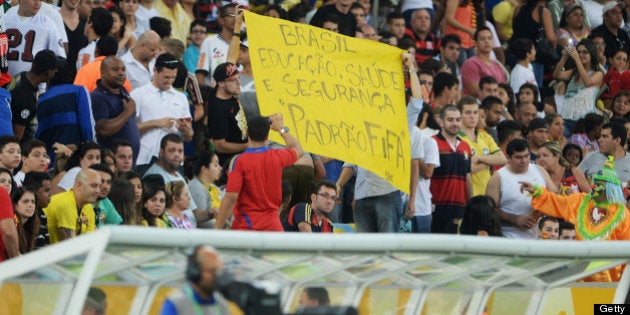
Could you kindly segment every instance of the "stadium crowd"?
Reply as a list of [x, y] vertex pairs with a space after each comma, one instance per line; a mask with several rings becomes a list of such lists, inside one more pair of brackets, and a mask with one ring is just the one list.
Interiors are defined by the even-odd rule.
[[[628, 54], [630, 46], [630, 1], [596, 0], [448, 0], [444, 1], [404, 0], [385, 17], [373, 17], [370, 0], [332, 0], [316, 5], [307, 1], [270, 5], [238, 1], [223, 3], [188, 0], [61, 0], [57, 5], [37, 0], [4, 1], [0, 22], [7, 49], [0, 62], [0, 96], [5, 103], [0, 110], [0, 261], [112, 224], [182, 229], [206, 228], [272, 231], [332, 232], [334, 228], [354, 224], [357, 232], [454, 233], [536, 239], [628, 239], [629, 218], [626, 204], [630, 174], [630, 77]], [[285, 123], [281, 113], [260, 117], [243, 13], [244, 9], [398, 47], [406, 51], [401, 58], [408, 98], [407, 116], [411, 138], [411, 195], [403, 194], [384, 179], [362, 167], [304, 151]], [[268, 142], [269, 132], [278, 132], [285, 143]]]

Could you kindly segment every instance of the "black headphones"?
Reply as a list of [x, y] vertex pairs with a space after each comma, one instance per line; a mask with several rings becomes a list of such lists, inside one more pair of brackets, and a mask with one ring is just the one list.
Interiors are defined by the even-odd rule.
[[204, 246], [200, 245], [194, 248], [192, 252], [188, 257], [186, 272], [186, 279], [193, 283], [198, 283], [201, 279], [201, 269], [198, 262], [197, 257], [196, 258], [198, 251]]

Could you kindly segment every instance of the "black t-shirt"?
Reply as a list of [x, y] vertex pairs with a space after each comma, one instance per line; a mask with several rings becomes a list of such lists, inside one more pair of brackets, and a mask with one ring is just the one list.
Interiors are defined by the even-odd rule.
[[324, 19], [330, 14], [335, 16], [339, 19], [339, 23], [338, 27], [339, 33], [352, 37], [354, 37], [356, 34], [357, 21], [353, 14], [349, 11], [345, 14], [337, 10], [334, 4], [328, 5], [319, 8], [311, 20], [310, 25], [322, 27]]
[[74, 30], [70, 30], [67, 25], [64, 24], [65, 31], [67, 35], [68, 39], [68, 48], [67, 61], [66, 66], [64, 70], [70, 83], [73, 82], [77, 72], [76, 63], [78, 56], [79, 51], [88, 44], [87, 38], [84, 34], [84, 30], [86, 23], [86, 19], [82, 17], [79, 20], [78, 26]]
[[14, 77], [8, 85], [7, 89], [11, 94], [11, 101], [12, 121], [14, 125], [26, 126], [22, 140], [33, 139], [37, 126], [37, 121], [35, 121], [37, 105], [37, 87], [32, 85], [26, 76], [27, 72], [21, 72], [18, 76]]
[[[233, 97], [226, 100], [220, 99], [213, 95], [208, 102], [208, 126], [210, 137], [215, 140], [223, 139], [227, 142], [241, 144], [249, 142], [246, 135], [247, 124], [244, 112], [240, 108], [237, 98]], [[225, 161], [229, 160], [234, 154], [223, 154], [217, 152], [221, 165], [224, 165]]]

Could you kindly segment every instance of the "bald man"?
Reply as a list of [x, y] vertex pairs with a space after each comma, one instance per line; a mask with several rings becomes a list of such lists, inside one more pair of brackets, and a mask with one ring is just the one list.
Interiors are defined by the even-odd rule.
[[218, 252], [213, 247], [207, 246], [198, 246], [188, 258], [188, 263], [186, 271], [186, 277], [189, 282], [183, 289], [171, 295], [164, 303], [161, 312], [162, 315], [186, 314], [229, 314], [227, 302], [220, 293], [215, 292], [215, 286], [216, 272], [224, 267]]
[[103, 147], [114, 151], [117, 142], [123, 140], [131, 144], [133, 155], [133, 163], [135, 163], [140, 147], [140, 135], [138, 127], [135, 121], [136, 111], [136, 102], [130, 97], [129, 92], [124, 86], [126, 79], [126, 65], [121, 59], [115, 56], [108, 56], [102, 61], [100, 69], [101, 77], [97, 82], [97, 88], [91, 93], [92, 109], [98, 143]]
[[149, 83], [153, 74], [153, 69], [157, 50], [159, 45], [160, 39], [159, 35], [155, 31], [149, 30], [142, 34], [138, 39], [136, 45], [121, 57], [126, 66], [127, 77], [131, 83], [132, 89], [135, 89]]
[[73, 188], [65, 192], [57, 194], [51, 197], [51, 200], [47, 208], [43, 209], [48, 219], [48, 228], [50, 236], [50, 243], [52, 244], [95, 230], [95, 213], [92, 205], [97, 199], [100, 193], [101, 178], [95, 170], [89, 169], [82, 169], [77, 176]]

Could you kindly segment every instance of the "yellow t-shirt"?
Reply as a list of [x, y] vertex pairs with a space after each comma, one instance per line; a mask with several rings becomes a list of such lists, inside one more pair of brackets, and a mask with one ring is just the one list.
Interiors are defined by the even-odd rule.
[[212, 184], [209, 185], [208, 189], [213, 209], [214, 208], [220, 208], [222, 199], [220, 190], [216, 185]]
[[[170, 226], [161, 218], [156, 218], [156, 226], [154, 227], [161, 228], [169, 228]], [[149, 227], [149, 226], [148, 222], [144, 219], [143, 219], [140, 224], [140, 225], [145, 227]]]
[[153, 6], [156, 10], [160, 16], [170, 21], [172, 30], [171, 33], [171, 38], [177, 39], [181, 41], [185, 44], [186, 43], [189, 32], [190, 25], [192, 21], [191, 19], [182, 7], [180, 3], [176, 3], [173, 9], [168, 8], [163, 2], [162, 0], [158, 0], [154, 2]]
[[[458, 136], [470, 146], [473, 156], [480, 155], [488, 156], [500, 151], [500, 149], [495, 142], [491, 135], [489, 135], [485, 130], [477, 130], [477, 142], [473, 141], [463, 132], [459, 132]], [[490, 167], [487, 166], [486, 168], [478, 172], [470, 174], [471, 176], [473, 187], [473, 196], [486, 194], [486, 188], [491, 176]]]
[[511, 2], [507, 1], [503, 1], [494, 6], [492, 13], [493, 17], [496, 22], [501, 24], [501, 26], [497, 27], [497, 31], [502, 33], [511, 38], [513, 34], [513, 17], [515, 6]]
[[76, 236], [85, 233], [90, 232], [95, 230], [95, 212], [91, 203], [85, 204], [80, 211], [81, 215], [81, 220], [79, 220], [79, 211], [77, 211], [77, 207], [75, 195], [73, 189], [52, 196], [48, 207], [43, 210], [47, 217], [47, 224], [50, 237], [50, 243], [53, 244], [59, 242], [58, 228], [67, 228], [75, 231]]

